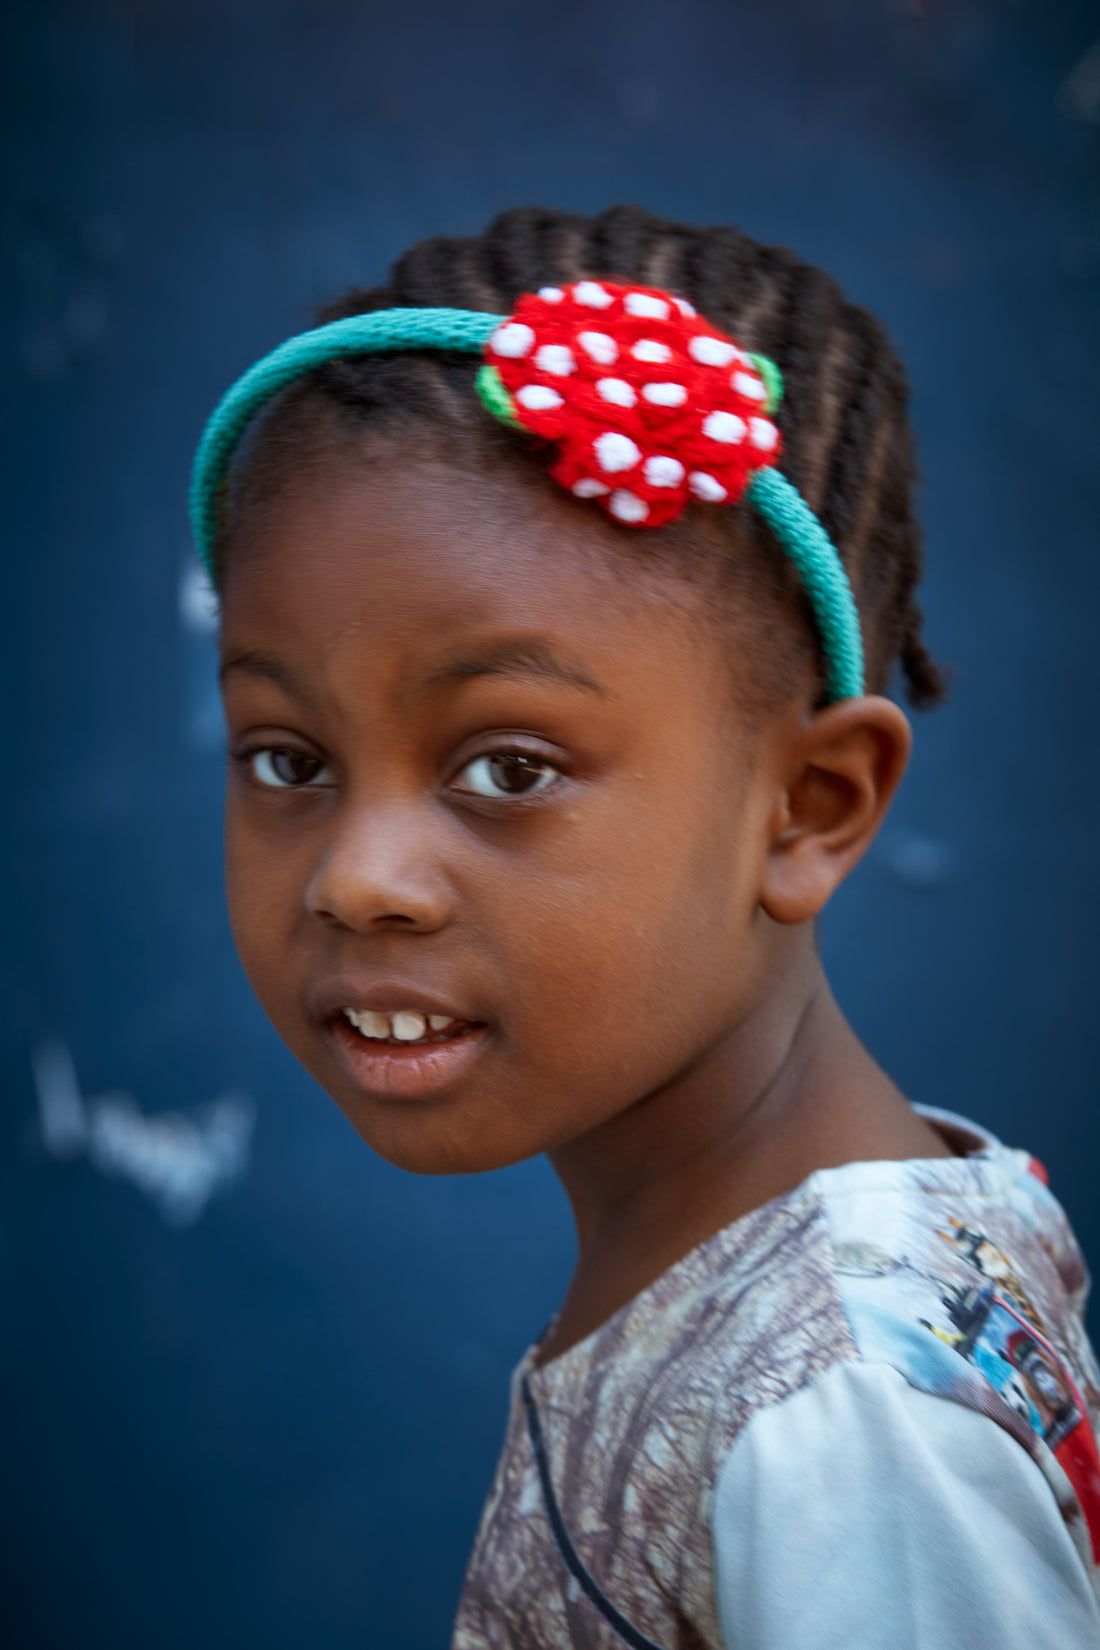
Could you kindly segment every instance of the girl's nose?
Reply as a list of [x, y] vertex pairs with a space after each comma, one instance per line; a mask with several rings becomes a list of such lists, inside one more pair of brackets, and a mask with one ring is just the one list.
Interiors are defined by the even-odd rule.
[[393, 927], [428, 932], [444, 927], [452, 912], [452, 897], [427, 825], [412, 809], [375, 807], [344, 815], [307, 885], [306, 899], [309, 912], [320, 921], [362, 933]]

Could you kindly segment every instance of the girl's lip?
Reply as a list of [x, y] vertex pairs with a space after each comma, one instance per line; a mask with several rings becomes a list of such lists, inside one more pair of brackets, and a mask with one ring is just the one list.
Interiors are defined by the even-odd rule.
[[377, 1011], [387, 1013], [409, 1010], [428, 1016], [437, 1015], [459, 1020], [473, 1019], [477, 1016], [464, 1014], [462, 1009], [412, 986], [390, 979], [349, 975], [330, 978], [310, 992], [307, 1005], [310, 1015], [315, 1021], [326, 1022], [332, 1017], [341, 1016], [346, 1008]]
[[400, 1044], [365, 1038], [341, 1016], [329, 1020], [327, 1028], [341, 1066], [356, 1087], [369, 1094], [395, 1099], [420, 1099], [451, 1085], [466, 1074], [481, 1056], [489, 1037], [489, 1026], [477, 1023], [454, 1037], [439, 1042]]

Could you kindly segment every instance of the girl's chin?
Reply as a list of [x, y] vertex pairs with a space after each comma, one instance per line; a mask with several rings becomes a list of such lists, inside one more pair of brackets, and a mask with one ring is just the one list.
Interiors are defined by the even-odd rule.
[[537, 1140], [502, 1139], [499, 1132], [489, 1126], [482, 1115], [473, 1116], [456, 1102], [439, 1099], [413, 1107], [384, 1105], [348, 1096], [345, 1090], [334, 1098], [360, 1137], [379, 1157], [404, 1172], [424, 1176], [450, 1176], [484, 1174], [511, 1166], [541, 1154], [546, 1148]]
[[425, 1175], [484, 1173], [538, 1154], [544, 1148], [537, 1140], [528, 1145], [510, 1139], [512, 1130], [492, 1125], [477, 1098], [477, 1078], [494, 1040], [491, 1028], [481, 1024], [443, 1041], [405, 1045], [366, 1039], [349, 1025], [334, 1020], [326, 1029], [323, 1059], [312, 1059], [309, 1067], [361, 1137], [381, 1158], [407, 1172]]
[[[424, 1175], [476, 1174], [506, 1168], [570, 1144], [609, 1124], [618, 1111], [631, 1109], [629, 1099], [616, 1103], [615, 1085], [592, 1074], [578, 1086], [575, 1065], [561, 1071], [519, 1066], [501, 1060], [498, 1036], [491, 1025], [477, 1024], [438, 1042], [400, 1044], [365, 1038], [345, 1021], [335, 1019], [325, 1026], [319, 1047], [315, 1027], [306, 1067], [339, 1107], [363, 1140], [383, 1159], [404, 1171]], [[585, 1097], [599, 1096], [589, 1112]]]

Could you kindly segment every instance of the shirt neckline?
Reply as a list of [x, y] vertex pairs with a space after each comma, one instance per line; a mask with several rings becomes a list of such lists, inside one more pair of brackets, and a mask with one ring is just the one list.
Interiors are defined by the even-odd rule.
[[567, 1381], [575, 1365], [582, 1368], [589, 1363], [597, 1340], [614, 1332], [629, 1314], [643, 1308], [654, 1295], [667, 1289], [682, 1273], [696, 1269], [713, 1247], [724, 1247], [751, 1223], [786, 1203], [805, 1197], [809, 1188], [821, 1183], [836, 1185], [837, 1179], [856, 1171], [865, 1186], [867, 1175], [877, 1169], [892, 1171], [891, 1178], [896, 1178], [899, 1171], [929, 1175], [967, 1163], [986, 1160], [1001, 1153], [1015, 1157], [990, 1131], [952, 1111], [913, 1103], [913, 1110], [939, 1133], [955, 1155], [950, 1158], [862, 1159], [831, 1168], [815, 1170], [794, 1188], [773, 1198], [711, 1234], [674, 1262], [587, 1335], [541, 1365], [534, 1364], [539, 1349], [556, 1322], [556, 1315], [525, 1352], [515, 1374], [537, 1385]]

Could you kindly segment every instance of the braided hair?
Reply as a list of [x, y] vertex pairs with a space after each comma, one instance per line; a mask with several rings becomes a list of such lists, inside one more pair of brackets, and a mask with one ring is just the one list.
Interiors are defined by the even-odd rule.
[[[705, 318], [780, 365], [786, 390], [776, 418], [783, 434], [783, 469], [820, 519], [840, 553], [854, 590], [863, 628], [869, 691], [883, 691], [895, 665], [900, 665], [909, 702], [922, 709], [942, 701], [945, 683], [922, 638], [922, 612], [913, 595], [921, 572], [921, 539], [912, 504], [915, 468], [904, 371], [880, 325], [867, 311], [847, 301], [831, 278], [786, 250], [761, 245], [730, 227], [696, 229], [626, 205], [590, 217], [527, 206], [503, 212], [478, 237], [428, 239], [397, 260], [385, 285], [350, 291], [318, 313], [318, 324], [393, 307], [445, 306], [506, 314], [523, 292], [600, 276], [669, 290], [690, 300]], [[223, 557], [236, 509], [272, 490], [314, 450], [373, 431], [409, 436], [443, 432], [449, 463], [508, 463], [545, 470], [546, 451], [528, 435], [506, 429], [480, 412], [473, 385], [477, 362], [467, 355], [415, 351], [350, 358], [319, 367], [278, 396], [241, 449], [230, 480], [229, 510], [215, 557]], [[790, 667], [793, 649], [819, 656], [812, 617], [793, 571], [751, 508], [742, 503], [719, 515], [711, 506], [691, 506], [680, 521], [650, 534], [619, 534], [637, 554], [643, 541], [657, 539], [690, 570], [713, 554], [715, 516], [723, 522], [724, 556], [732, 568], [749, 554], [787, 614], [786, 637], [771, 622], [766, 640], [772, 666]], [[789, 624], [791, 609], [801, 609], [803, 623]]]

